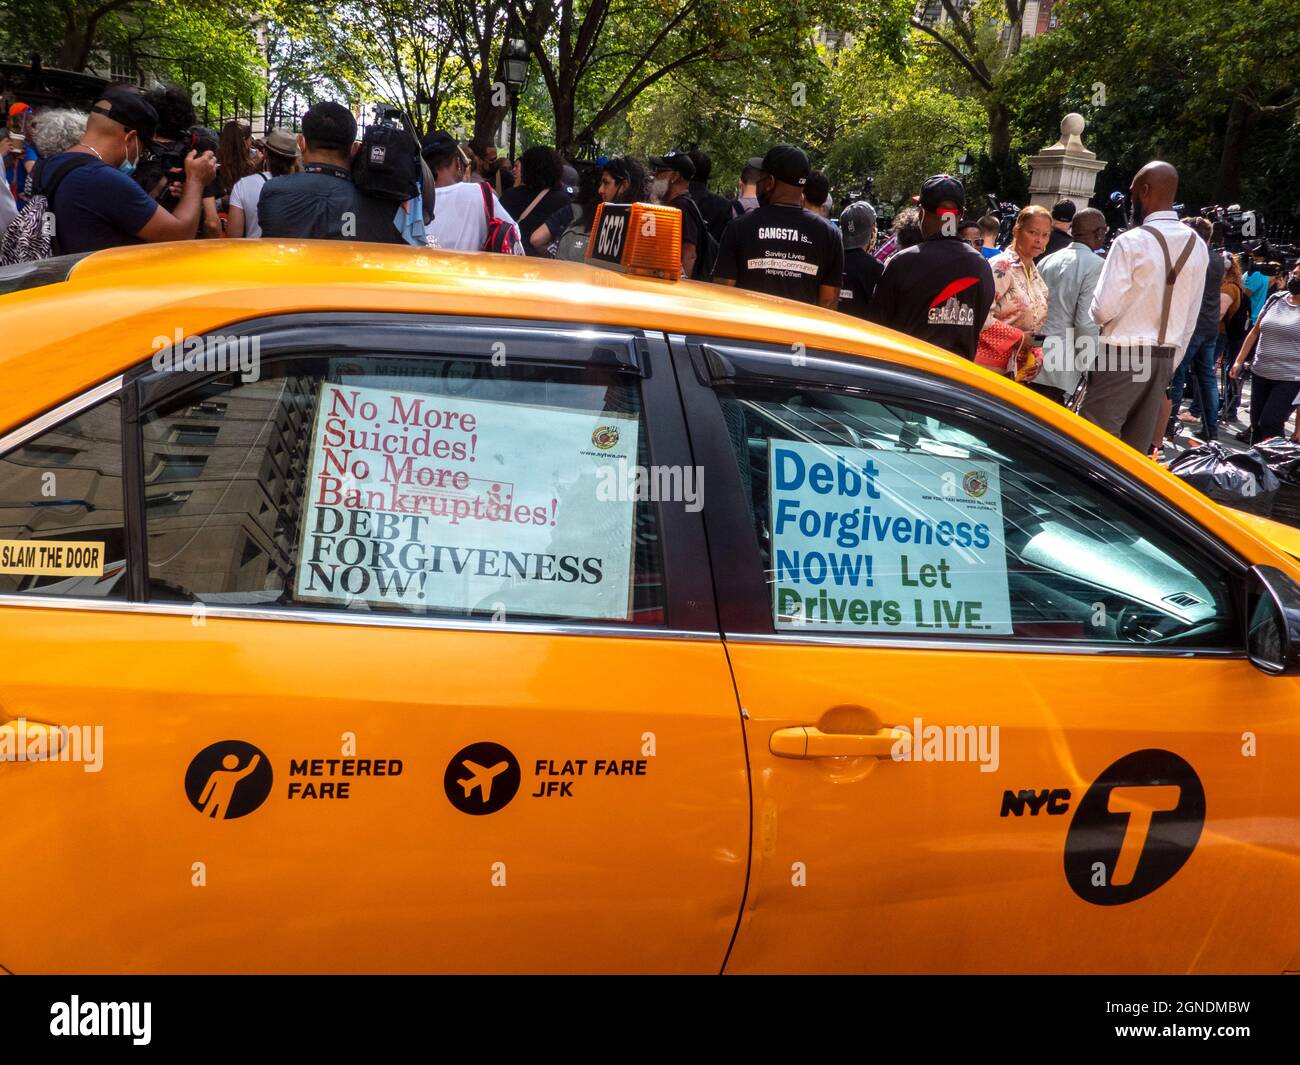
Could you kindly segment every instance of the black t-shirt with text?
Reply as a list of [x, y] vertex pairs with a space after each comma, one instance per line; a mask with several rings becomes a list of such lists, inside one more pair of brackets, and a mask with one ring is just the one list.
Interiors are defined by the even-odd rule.
[[855, 248], [845, 252], [844, 270], [838, 310], [862, 318], [867, 318], [867, 310], [877, 284], [884, 270], [884, 264], [878, 261], [873, 255], [861, 248]]
[[812, 304], [817, 304], [820, 286], [830, 286], [838, 292], [842, 281], [844, 258], [842, 241], [837, 231], [823, 220], [805, 211], [801, 205], [769, 204], [733, 219], [724, 230], [714, 273], [714, 279], [734, 280], [738, 288], [770, 294]]
[[886, 264], [867, 311], [867, 319], [972, 360], [976, 357], [978, 339], [994, 298], [993, 274], [984, 256], [959, 238], [939, 233], [892, 256]]

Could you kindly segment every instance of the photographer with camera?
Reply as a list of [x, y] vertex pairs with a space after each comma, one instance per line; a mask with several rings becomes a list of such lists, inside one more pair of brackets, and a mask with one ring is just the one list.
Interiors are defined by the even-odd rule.
[[123, 245], [190, 239], [197, 230], [204, 188], [216, 175], [216, 161], [212, 153], [187, 152], [182, 161], [184, 179], [173, 211], [166, 208], [149, 196], [131, 177], [153, 138], [158, 120], [156, 110], [139, 91], [122, 85], [105, 89], [91, 110], [84, 137], [70, 149], [41, 162], [34, 173], [34, 189], [48, 199], [48, 211], [55, 219], [55, 240], [57, 253], [85, 252]]
[[[191, 151], [216, 157], [219, 145], [216, 135], [211, 131], [195, 125], [195, 113], [189, 94], [179, 87], [158, 85], [147, 94], [146, 99], [158, 115], [156, 136], [136, 172], [136, 179], [149, 195], [167, 210], [173, 211], [181, 199], [185, 177], [184, 160]], [[222, 193], [219, 162], [216, 171], [202, 191], [200, 217], [192, 237], [219, 238], [223, 232], [216, 202]]]

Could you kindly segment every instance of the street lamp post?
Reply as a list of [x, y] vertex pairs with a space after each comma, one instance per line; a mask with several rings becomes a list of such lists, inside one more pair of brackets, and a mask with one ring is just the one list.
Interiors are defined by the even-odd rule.
[[957, 162], [957, 167], [959, 175], [963, 178], [967, 177], [971, 174], [973, 167], [973, 162], [972, 158], [968, 152], [964, 152]]
[[510, 95], [511, 119], [510, 150], [510, 160], [515, 160], [518, 99], [521, 91], [526, 81], [529, 63], [529, 53], [526, 43], [518, 38], [505, 41], [501, 55], [504, 79]]

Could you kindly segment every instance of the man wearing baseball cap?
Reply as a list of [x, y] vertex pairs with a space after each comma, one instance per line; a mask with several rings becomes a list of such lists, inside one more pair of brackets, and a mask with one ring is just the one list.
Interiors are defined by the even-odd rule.
[[808, 157], [794, 145], [776, 145], [763, 158], [755, 188], [759, 207], [732, 220], [724, 231], [713, 277], [719, 283], [836, 309], [843, 280], [844, 250], [840, 237], [829, 223], [803, 209], [803, 190], [810, 173]]
[[652, 177], [652, 194], [656, 202], [679, 209], [682, 213], [681, 250], [682, 262], [682, 276], [693, 279], [697, 274], [696, 266], [705, 225], [697, 204], [690, 196], [689, 183], [695, 174], [695, 164], [688, 153], [670, 150], [664, 156], [652, 156], [648, 160]]
[[840, 214], [840, 232], [845, 249], [843, 279], [838, 310], [865, 319], [870, 302], [885, 266], [870, 253], [876, 237], [876, 215], [873, 207], [867, 202], [856, 202], [848, 205]]
[[138, 243], [192, 239], [197, 232], [204, 188], [216, 175], [215, 154], [190, 152], [184, 162], [184, 190], [174, 213], [159, 205], [130, 176], [155, 136], [158, 113], [137, 89], [116, 84], [105, 89], [92, 107], [83, 138], [69, 150], [42, 161], [34, 176], [35, 189], [46, 196], [55, 222], [54, 242], [59, 253], [85, 252]]
[[964, 187], [957, 179], [943, 173], [926, 179], [920, 197], [922, 243], [898, 252], [887, 262], [868, 311], [869, 319], [974, 361], [978, 338], [994, 298], [993, 275], [986, 259], [958, 236], [965, 200]]

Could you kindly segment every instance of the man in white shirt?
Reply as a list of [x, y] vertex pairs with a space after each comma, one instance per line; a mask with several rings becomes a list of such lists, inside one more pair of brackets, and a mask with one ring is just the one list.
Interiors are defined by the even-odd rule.
[[1130, 209], [1135, 226], [1116, 238], [1107, 256], [1089, 309], [1101, 333], [1100, 349], [1079, 407], [1079, 414], [1146, 454], [1151, 448], [1167, 397], [1167, 387], [1193, 333], [1200, 307], [1209, 251], [1192, 230], [1181, 224], [1173, 207], [1178, 185], [1177, 169], [1165, 162], [1150, 162], [1135, 175], [1130, 188]]
[[[484, 183], [465, 179], [469, 168], [457, 142], [447, 133], [439, 131], [429, 135], [422, 147], [422, 155], [434, 174], [436, 191], [433, 220], [427, 228], [431, 244], [442, 249], [469, 251], [482, 251], [487, 235], [487, 196], [491, 202], [494, 217], [514, 227], [516, 222], [503, 207], [490, 186]], [[514, 246], [517, 254], [523, 254], [523, 246], [516, 227]]]

